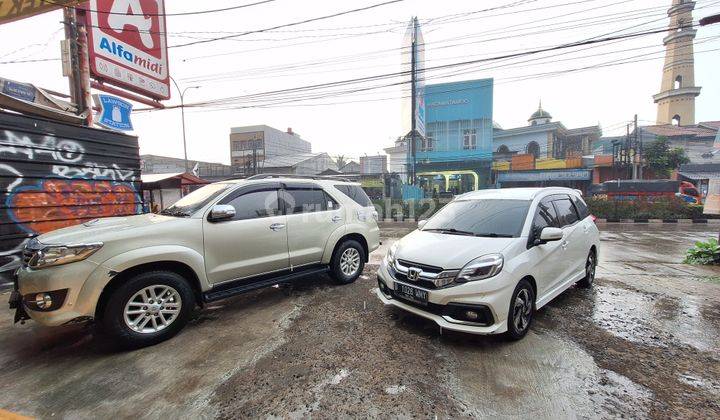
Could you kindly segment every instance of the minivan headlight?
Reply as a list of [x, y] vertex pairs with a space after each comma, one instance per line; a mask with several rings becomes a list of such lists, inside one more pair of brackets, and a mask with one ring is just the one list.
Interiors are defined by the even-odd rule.
[[104, 245], [101, 241], [96, 243], [65, 245], [49, 245], [37, 251], [35, 255], [30, 260], [28, 264], [30, 268], [38, 269], [66, 264], [83, 260], [87, 258], [98, 250]]
[[389, 248], [387, 253], [386, 256], [386, 264], [389, 266], [393, 266], [395, 261], [395, 256], [398, 246], [399, 242], [394, 242]]
[[464, 266], [457, 276], [455, 280], [458, 283], [480, 280], [490, 278], [500, 273], [503, 267], [504, 261], [503, 255], [498, 253], [499, 254], [488, 254], [474, 259]]

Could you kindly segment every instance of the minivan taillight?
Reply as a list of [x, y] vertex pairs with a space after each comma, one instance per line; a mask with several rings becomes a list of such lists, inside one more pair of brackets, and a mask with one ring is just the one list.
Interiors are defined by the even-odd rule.
[[591, 219], [594, 223], [597, 219], [597, 217], [595, 215], [591, 214], [590, 215]]

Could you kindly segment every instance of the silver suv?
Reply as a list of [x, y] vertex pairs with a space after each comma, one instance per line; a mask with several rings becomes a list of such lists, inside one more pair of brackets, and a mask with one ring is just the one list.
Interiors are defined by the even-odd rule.
[[23, 266], [17, 271], [16, 284], [10, 303], [16, 310], [16, 321], [32, 318], [43, 325], [54, 326], [93, 319], [120, 344], [129, 347], [151, 345], [172, 337], [187, 323], [195, 307], [241, 293], [305, 276], [328, 272], [338, 283], [347, 284], [358, 279], [370, 252], [379, 246], [378, 216], [359, 184], [332, 180], [262, 177], [254, 179], [219, 182], [200, 188], [160, 213], [98, 219], [45, 234], [33, 239], [25, 248]]

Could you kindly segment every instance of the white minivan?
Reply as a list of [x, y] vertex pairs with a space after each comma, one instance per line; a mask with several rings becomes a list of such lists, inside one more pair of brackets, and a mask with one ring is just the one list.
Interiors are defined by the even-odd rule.
[[588, 288], [593, 284], [600, 246], [599, 232], [580, 193], [572, 188], [548, 188], [514, 188], [477, 191], [458, 196], [428, 220], [419, 222], [418, 229], [392, 244], [379, 269], [377, 295], [384, 304], [394, 306], [432, 320], [445, 329], [477, 334], [505, 334], [512, 339], [520, 339], [526, 334], [530, 326], [534, 312], [575, 283]]

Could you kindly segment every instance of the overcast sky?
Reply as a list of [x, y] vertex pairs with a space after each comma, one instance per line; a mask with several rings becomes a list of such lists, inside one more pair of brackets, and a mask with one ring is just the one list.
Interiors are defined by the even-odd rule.
[[[557, 45], [604, 35], [660, 29], [668, 25], [666, 10], [672, 0], [449, 0], [441, 1], [409, 0], [371, 10], [274, 31], [170, 50], [170, 73], [182, 87], [200, 85], [199, 89], [188, 90], [185, 103], [195, 103], [262, 92], [398, 72], [402, 61], [400, 49], [407, 22], [415, 14], [420, 19], [426, 43], [426, 67], [441, 65]], [[523, 126], [542, 98], [543, 107], [568, 128], [601, 123], [605, 135], [619, 134], [636, 112], [642, 124], [653, 124], [657, 114], [651, 95], [659, 92], [663, 58], [662, 33], [620, 41], [471, 66], [451, 67], [427, 73], [428, 83], [494, 77], [494, 120], [505, 128]], [[312, 143], [313, 150], [354, 157], [378, 153], [402, 133], [400, 107], [403, 92], [396, 86], [377, 88], [403, 79], [395, 78], [320, 91], [318, 99], [299, 101], [286, 95], [276, 98], [250, 101], [245, 99], [232, 103], [233, 110], [216, 106], [186, 109], [189, 158], [229, 163], [229, 133], [232, 126], [266, 124], [283, 130], [290, 127]], [[204, 38], [270, 27], [375, 4], [384, 0], [278, 0], [261, 5], [213, 14], [167, 17], [168, 45], [175, 45]], [[0, 26], [0, 62], [58, 58], [62, 15], [59, 11]], [[698, 29], [695, 50], [696, 85], [703, 87], [696, 104], [698, 121], [720, 120], [720, 24]], [[143, 153], [182, 157], [182, 138], [180, 109], [133, 114], [133, 120]], [[0, 64], [0, 76], [59, 91], [69, 91], [58, 60], [45, 62]], [[218, 0], [207, 2], [167, 0], [167, 14], [240, 5], [254, 0]], [[720, 0], [698, 0], [694, 19], [720, 12]], [[180, 102], [175, 88], [167, 106]], [[513, 7], [481, 12], [485, 9], [509, 4]]]

